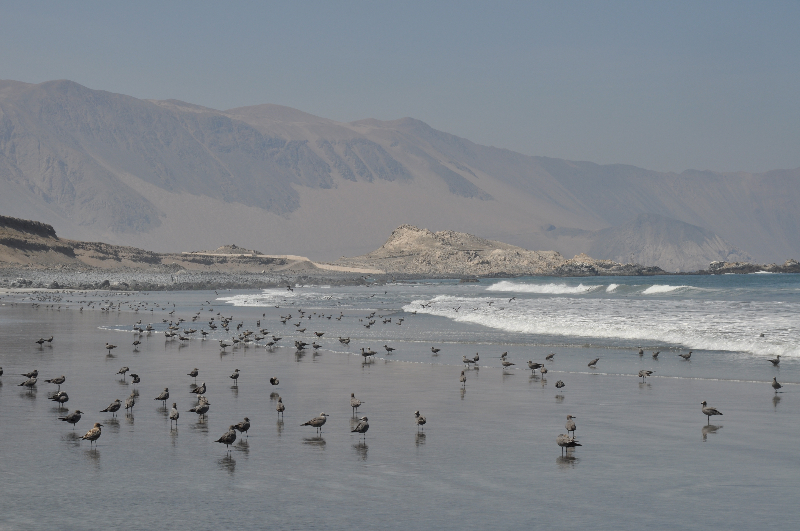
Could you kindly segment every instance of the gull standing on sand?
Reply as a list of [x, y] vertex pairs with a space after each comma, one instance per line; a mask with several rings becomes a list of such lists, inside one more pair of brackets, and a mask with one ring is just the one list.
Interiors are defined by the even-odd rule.
[[155, 400], [164, 402], [163, 403], [164, 408], [166, 408], [166, 401], [170, 397], [168, 388], [165, 388], [158, 396], [153, 399]]
[[122, 406], [122, 402], [118, 399], [115, 400], [115, 401], [111, 403], [108, 407], [103, 410], [100, 411], [103, 412], [112, 412], [112, 416], [115, 416], [115, 414]]
[[237, 386], [238, 388], [239, 369], [238, 368], [234, 370], [233, 374], [230, 375], [230, 378], [234, 380], [234, 386]]
[[530, 359], [527, 363], [529, 368], [531, 369], [533, 374], [534, 374], [537, 369], [543, 368], [543, 364], [535, 362], [532, 362]]
[[684, 361], [686, 361], [690, 360], [692, 353], [692, 351], [691, 351], [687, 354], [679, 354], [680, 357], [683, 358]]
[[782, 389], [782, 386], [779, 382], [778, 384], [776, 377], [773, 377], [773, 381], [771, 385], [775, 391], [776, 394], [781, 387]]
[[61, 406], [69, 400], [69, 398], [66, 392], [62, 392], [60, 391], [50, 397], [50, 400], [54, 401], [59, 403], [59, 409], [61, 409]]
[[461, 371], [460, 377], [459, 380], [462, 385], [462, 387], [466, 387], [465, 386], [467, 379], [464, 371]]
[[193, 412], [199, 415], [201, 419], [205, 417], [205, 414], [210, 410], [210, 405], [205, 399], [205, 397], [200, 397], [200, 402], [195, 406], [188, 411]]
[[75, 425], [81, 418], [83, 412], [77, 409], [72, 412], [62, 417], [57, 417], [61, 420], [69, 423], [73, 425], [74, 430]]
[[650, 370], [640, 370], [638, 374], [638, 376], [642, 378], [644, 382], [644, 379], [654, 373], [654, 371]]
[[571, 438], [566, 434], [559, 434], [557, 438], [557, 443], [562, 449], [562, 456], [565, 449], [573, 448], [578, 446], [582, 446], [578, 441], [573, 438]]
[[46, 383], [50, 383], [58, 385], [58, 391], [60, 391], [60, 385], [64, 383], [66, 379], [64, 375], [58, 377], [50, 379], [45, 380]]
[[366, 416], [360, 418], [358, 423], [351, 431], [351, 433], [356, 433], [363, 434], [365, 440], [366, 436], [365, 435], [369, 428], [368, 419]]
[[117, 348], [117, 346], [106, 342], [105, 347], [107, 349], [109, 353], [115, 348]]
[[550, 353], [544, 358], [548, 361], [553, 361], [554, 359], [555, 353]]
[[568, 434], [572, 431], [572, 436], [574, 440], [574, 433], [576, 429], [576, 424], [573, 419], [577, 418], [571, 415], [567, 415], [567, 421], [565, 426], [567, 430]]
[[415, 421], [417, 425], [419, 430], [420, 428], [424, 430], [424, 426], [427, 422], [426, 417], [422, 416], [418, 410], [416, 411], [415, 412]]
[[323, 412], [320, 415], [310, 420], [305, 423], [301, 424], [301, 426], [311, 426], [316, 428], [317, 432], [321, 434], [322, 427], [326, 422], [327, 418], [329, 415]]
[[512, 362], [511, 362], [504, 358], [503, 358], [501, 362], [501, 366], [502, 365], [504, 369], [508, 368], [516, 364]]
[[201, 385], [190, 390], [190, 393], [193, 393], [199, 395], [205, 394], [206, 390], [206, 385], [204, 381]]
[[596, 358], [589, 362], [588, 367], [593, 368], [597, 368], [595, 367], [599, 360], [599, 358]]
[[777, 366], [776, 367], [780, 364], [780, 360], [781, 356], [777, 354], [776, 359], [770, 359], [766, 360], [773, 364], [773, 366]]
[[278, 397], [276, 408], [276, 410], [281, 417], [283, 416], [283, 412], [285, 411], [285, 407], [282, 401], [282, 397]]
[[463, 356], [462, 362], [468, 367], [471, 365], [469, 364], [473, 364], [476, 362], [472, 359], [466, 357], [468, 356], [464, 355]]
[[170, 422], [170, 426], [172, 429], [172, 421], [175, 421], [175, 425], [177, 429], [177, 422], [179, 418], [179, 412], [177, 409], [176, 403], [172, 403], [172, 408], [169, 415]]
[[37, 378], [33, 377], [17, 385], [19, 386], [23, 386], [27, 387], [29, 391], [32, 391], [33, 387], [35, 386], [37, 382]]
[[120, 368], [116, 374], [122, 374], [123, 376], [123, 380], [126, 376], [126, 373], [130, 371], [129, 367], [125, 366], [121, 368]]
[[28, 373], [22, 374], [20, 375], [24, 376], [30, 379], [34, 379], [38, 378], [38, 370], [34, 370]]
[[351, 397], [350, 404], [353, 411], [353, 417], [355, 417], [356, 410], [364, 403], [359, 399], [355, 398], [354, 393], [351, 393]]
[[95, 423], [92, 429], [89, 430], [85, 435], [80, 438], [82, 440], [90, 440], [90, 447], [92, 442], [96, 442], [99, 438], [101, 434], [101, 428], [103, 425], [99, 423]]
[[225, 444], [227, 449], [230, 445], [234, 443], [236, 439], [236, 435], [235, 426], [232, 425], [228, 428], [230, 429], [215, 442]]
[[240, 432], [240, 433], [247, 434], [248, 430], [249, 430], [251, 425], [250, 420], [248, 417], [244, 417], [243, 421], [240, 422], [235, 425], [234, 424], [234, 428]]
[[135, 396], [133, 393], [126, 399], [125, 404], [126, 414], [128, 413], [132, 414], [133, 407], [134, 407], [136, 402], [135, 397]]
[[199, 373], [198, 369], [196, 368], [195, 368], [186, 375], [188, 375], [194, 378], [196, 383], [196, 379]]
[[707, 405], [706, 401], [702, 401], [704, 402], [701, 402], [702, 406], [702, 413], [706, 415], [707, 415], [709, 425], [710, 423], [710, 416], [721, 415], [719, 416], [723, 415], [722, 413], [715, 408], [709, 407], [707, 407]]

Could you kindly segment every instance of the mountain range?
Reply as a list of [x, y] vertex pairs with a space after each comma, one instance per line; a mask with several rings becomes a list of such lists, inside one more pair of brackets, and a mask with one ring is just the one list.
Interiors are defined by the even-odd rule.
[[553, 250], [569, 256], [584, 252], [596, 258], [656, 266], [675, 271], [700, 269], [717, 260], [781, 261], [800, 254], [800, 169], [776, 170], [760, 174], [701, 171], [663, 173], [620, 164], [606, 165], [525, 155], [468, 141], [411, 118], [388, 121], [369, 119], [344, 124], [271, 103], [220, 111], [175, 100], [155, 101], [91, 89], [62, 79], [38, 84], [0, 80], [0, 214], [43, 221], [54, 226], [63, 237], [141, 247], [156, 251], [206, 249], [232, 243], [274, 254], [299, 254], [321, 261], [367, 253], [384, 243], [385, 235], [401, 224], [466, 232], [529, 249]]

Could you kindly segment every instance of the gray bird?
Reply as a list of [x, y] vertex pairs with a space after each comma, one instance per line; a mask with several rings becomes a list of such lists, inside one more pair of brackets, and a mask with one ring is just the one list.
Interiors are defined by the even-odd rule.
[[62, 405], [68, 401], [69, 401], [68, 393], [59, 391], [59, 392], [48, 398], [51, 400], [59, 403], [59, 409], [60, 409]]
[[239, 370], [238, 368], [234, 370], [233, 374], [230, 375], [230, 378], [234, 380], [234, 385], [238, 387]]
[[355, 398], [354, 393], [351, 393], [351, 399], [350, 404], [353, 411], [353, 416], [355, 416], [355, 414], [356, 410], [364, 403], [359, 399]]
[[515, 365], [515, 363], [511, 362], [504, 358], [503, 358], [501, 362], [501, 366], [502, 364], [503, 368], [507, 368], [511, 366]]
[[206, 390], [206, 385], [204, 381], [201, 385], [190, 390], [190, 392], [199, 395], [205, 394]]
[[647, 377], [654, 373], [654, 371], [650, 370], [640, 370], [638, 374], [638, 376], [642, 378], [643, 380]]
[[574, 433], [576, 429], [576, 424], [573, 419], [577, 418], [571, 415], [567, 415], [567, 421], [565, 426], [567, 430], [568, 434], [572, 431], [572, 436], [574, 440]]
[[130, 396], [126, 399], [125, 404], [126, 413], [132, 413], [132, 410], [135, 405], [136, 401], [135, 399], [135, 395], [131, 394], [131, 396]]
[[599, 358], [596, 358], [589, 362], [588, 367], [593, 368], [595, 368], [596, 365], [599, 360]]
[[462, 387], [466, 387], [465, 386], [467, 379], [464, 371], [461, 371], [460, 377], [459, 380], [462, 385]]
[[277, 385], [280, 383], [278, 378], [272, 377], [269, 379], [269, 383], [272, 385]]
[[177, 409], [176, 403], [172, 403], [172, 408], [170, 412], [169, 417], [171, 424], [171, 428], [172, 426], [172, 421], [175, 421], [176, 429], [177, 427], [177, 422], [179, 418], [180, 415], [178, 410]]
[[187, 374], [195, 379], [196, 382], [196, 377], [198, 376], [199, 372], [197, 368], [195, 368]]
[[166, 401], [170, 397], [168, 388], [165, 388], [158, 396], [153, 399], [155, 400], [164, 402], [163, 403], [164, 407], [166, 407]]
[[28, 373], [22, 374], [20, 375], [24, 376], [30, 379], [34, 378], [38, 378], [38, 370], [34, 370]]
[[35, 378], [31, 378], [17, 385], [19, 386], [23, 386], [27, 387], [29, 391], [33, 389], [37, 382], [37, 378], [33, 377]]
[[283, 416], [283, 412], [285, 411], [285, 407], [283, 403], [282, 402], [282, 398], [278, 397], [276, 408], [276, 410], [279, 414], [279, 415]]
[[431, 350], [433, 354], [437, 354], [439, 353], [441, 349], [435, 348], [436, 347], [431, 347]]
[[232, 425], [228, 428], [230, 429], [215, 442], [221, 443], [226, 445], [226, 449], [232, 444], [236, 441], [236, 435], [235, 426]]
[[66, 379], [64, 375], [58, 377], [50, 379], [45, 380], [46, 383], [50, 383], [55, 384], [58, 386], [58, 391], [60, 391], [60, 385], [64, 383]]
[[707, 407], [707, 405], [706, 401], [704, 401], [700, 404], [702, 404], [702, 413], [706, 415], [707, 415], [709, 425], [710, 423], [710, 416], [721, 415], [719, 416], [723, 415], [722, 413], [715, 408], [709, 407]]
[[189, 412], [193, 412], [199, 415], [201, 419], [205, 417], [205, 414], [210, 410], [210, 404], [204, 400], [197, 405], [190, 409]]
[[316, 428], [319, 434], [321, 433], [322, 427], [326, 422], [327, 418], [329, 415], [323, 412], [320, 415], [310, 420], [305, 423], [301, 424], [301, 426], [311, 426]]
[[776, 359], [770, 359], [766, 361], [768, 361], [774, 365], [772, 366], [778, 366], [780, 363], [780, 355], [778, 355], [777, 354]]
[[578, 441], [573, 438], [571, 438], [566, 434], [559, 434], [557, 438], [557, 443], [562, 449], [562, 456], [565, 449], [573, 448], [578, 446], [582, 446]]
[[131, 372], [132, 382], [134, 384], [136, 384], [141, 382], [141, 380], [138, 374], [132, 373]]
[[554, 359], [555, 353], [550, 353], [544, 358], [548, 361], [552, 361]]
[[122, 407], [122, 402], [118, 399], [115, 400], [115, 401], [111, 403], [108, 407], [103, 410], [100, 411], [103, 412], [112, 412], [112, 416], [114, 416], [117, 411]]
[[90, 440], [90, 446], [92, 442], [96, 442], [99, 438], [101, 434], [101, 428], [103, 425], [99, 423], [95, 423], [92, 429], [89, 430], [85, 435], [80, 438], [82, 440]]
[[564, 387], [565, 385], [563, 381], [559, 380], [558, 380], [555, 385], [556, 388], [560, 389]]
[[692, 352], [691, 350], [688, 354], [679, 354], [679, 356], [683, 358], [686, 362], [687, 361], [691, 358]]
[[422, 416], [419, 411], [415, 411], [415, 421], [417, 425], [419, 430], [420, 428], [424, 430], [424, 426], [427, 422], [426, 417]]
[[473, 364], [476, 362], [472, 359], [466, 357], [468, 356], [464, 355], [462, 357], [462, 362], [468, 367], [471, 365], [469, 364]]
[[129, 367], [125, 366], [125, 367], [120, 368], [117, 374], [122, 374], [124, 379], [126, 375], [126, 373], [130, 371]]
[[530, 368], [535, 375], [535, 370], [542, 368], [543, 364], [535, 362], [533, 362], [529, 360], [527, 363], [529, 368]]
[[61, 420], [69, 423], [73, 425], [74, 430], [75, 425], [81, 418], [83, 412], [77, 409], [70, 413], [69, 413], [62, 417], [57, 417]]
[[243, 421], [242, 421], [238, 423], [233, 427], [241, 433], [247, 434], [248, 430], [250, 429], [251, 423], [250, 425], [250, 420], [248, 417], [244, 417]]
[[363, 434], [365, 439], [365, 435], [369, 428], [368, 419], [366, 416], [360, 418], [358, 423], [351, 431], [351, 433], [358, 433]]
[[775, 391], [776, 394], [781, 387], [782, 389], [782, 386], [779, 382], [778, 384], [776, 377], [773, 377], [773, 381], [771, 385]]

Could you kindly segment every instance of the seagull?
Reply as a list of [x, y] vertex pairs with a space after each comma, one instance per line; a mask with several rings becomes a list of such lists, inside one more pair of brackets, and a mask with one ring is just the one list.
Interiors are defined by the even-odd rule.
[[30, 391], [35, 386], [37, 382], [37, 378], [33, 377], [35, 378], [31, 378], [17, 385], [20, 386], [24, 386], [28, 388]]
[[126, 399], [125, 404], [125, 408], [126, 410], [130, 410], [130, 413], [132, 413], [132, 410], [135, 405], [135, 397], [133, 393]]
[[384, 347], [388, 354], [392, 354], [390, 353], [397, 349], [396, 348], [390, 347], [386, 345], [384, 345]]
[[775, 391], [776, 394], [781, 387], [782, 389], [782, 386], [779, 382], [778, 384], [776, 377], [773, 377], [773, 381], [772, 384], [771, 384]]
[[567, 415], [567, 421], [565, 426], [567, 430], [568, 434], [572, 431], [572, 436], [574, 440], [574, 433], [576, 429], [576, 425], [573, 419], [576, 418], [571, 415]]
[[469, 364], [473, 364], [476, 362], [472, 359], [466, 357], [468, 356], [464, 355], [463, 356], [462, 362], [468, 367], [471, 365]]
[[49, 399], [51, 400], [59, 403], [59, 408], [60, 410], [61, 406], [69, 400], [69, 398], [66, 392], [63, 392], [59, 391]]
[[283, 416], [283, 412], [285, 411], [285, 407], [282, 401], [282, 397], [278, 397], [277, 405], [276, 406], [276, 410], [279, 414], [279, 415]]
[[250, 420], [248, 417], [244, 417], [243, 421], [239, 422], [233, 427], [241, 433], [242, 433], [246, 434], [248, 431], [250, 427]]
[[199, 404], [190, 409], [189, 412], [194, 412], [199, 415], [202, 419], [210, 409], [210, 405], [206, 400], [202, 400]]
[[566, 434], [560, 434], [557, 438], [557, 443], [562, 449], [562, 456], [565, 449], [573, 448], [578, 446], [582, 446], [578, 441], [573, 438], [571, 438]]
[[654, 351], [652, 354], [652, 358], [657, 360], [660, 353], [660, 351]]
[[552, 361], [554, 359], [555, 353], [551, 353], [547, 355], [545, 359], [548, 361]]
[[272, 385], [277, 385], [280, 383], [278, 378], [272, 377], [269, 379], [269, 383]]
[[424, 426], [427, 422], [426, 417], [422, 416], [418, 410], [416, 411], [415, 412], [415, 420], [419, 430], [420, 428], [424, 430]]
[[318, 433], [321, 433], [322, 426], [326, 423], [327, 418], [329, 415], [323, 412], [320, 415], [310, 420], [305, 423], [301, 424], [301, 426], [311, 426], [316, 428]]
[[75, 425], [81, 418], [82, 412], [76, 409], [72, 413], [68, 413], [68, 414], [62, 417], [57, 417], [61, 420], [69, 423], [73, 425], [73, 430]]
[[558, 380], [555, 385], [556, 388], [560, 389], [564, 387], [565, 385], [564, 381]]
[[643, 356], [644, 352], [645, 351], [641, 348], [639, 348], [638, 352], [639, 356]]
[[780, 355], [778, 355], [777, 354], [776, 359], [770, 359], [766, 361], [768, 361], [774, 365], [772, 366], [778, 366], [780, 362]]
[[654, 371], [648, 370], [640, 370], [638, 374], [638, 376], [642, 378], [643, 380], [647, 377], [654, 373]]
[[120, 368], [118, 372], [115, 374], [121, 374], [123, 375], [123, 379], [125, 378], [126, 374], [130, 370], [129, 367], [125, 366], [121, 368]]
[[534, 374], [535, 374], [536, 369], [538, 369], [543, 368], [543, 364], [533, 362], [529, 360], [527, 363], [529, 368], [531, 369]]
[[115, 348], [117, 348], [117, 346], [106, 342], [105, 347], [109, 352], [109, 353]]
[[715, 408], [709, 407], [707, 407], [707, 405], [706, 401], [704, 401], [700, 404], [702, 404], [702, 413], [706, 415], [707, 415], [708, 421], [710, 424], [710, 416], [720, 415], [724, 415], [722, 413]]
[[132, 373], [131, 372], [132, 379], [132, 383], [135, 384], [140, 383], [141, 380], [138, 374]]
[[54, 384], [58, 385], [58, 391], [60, 391], [60, 385], [64, 383], [66, 378], [63, 375], [58, 377], [50, 379], [45, 380], [45, 382]]
[[205, 394], [206, 390], [206, 385], [204, 381], [201, 385], [190, 390], [190, 393], [195, 393], [193, 394], [201, 395]]
[[680, 357], [687, 361], [691, 358], [692, 353], [691, 351], [687, 354], [679, 354]]
[[503, 358], [501, 362], [501, 366], [502, 364], [503, 368], [507, 368], [511, 366], [515, 365], [515, 363], [511, 362], [504, 358]]
[[232, 425], [228, 428], [230, 429], [215, 442], [221, 443], [226, 445], [226, 449], [232, 444], [233, 444], [236, 439], [236, 434], [235, 427], [236, 426]]
[[588, 367], [592, 368], [596, 368], [596, 365], [599, 360], [599, 358], [596, 358], [589, 362]]
[[476, 364], [477, 367], [477, 364], [480, 359], [479, 353], [476, 353], [472, 360], [474, 364]]
[[433, 354], [437, 354], [439, 353], [441, 349], [435, 348], [436, 347], [431, 347], [431, 350]]
[[358, 423], [351, 431], [351, 433], [358, 433], [363, 434], [365, 439], [365, 435], [369, 428], [368, 419], [366, 416], [360, 418]]
[[115, 412], [117, 411], [121, 408], [122, 404], [120, 400], [116, 399], [115, 401], [111, 403], [108, 407], [103, 410], [100, 411], [103, 412], [112, 412], [112, 416], [114, 416]]
[[234, 370], [233, 374], [230, 375], [230, 378], [234, 380], [234, 385], [238, 387], [239, 370], [238, 368]]
[[28, 373], [22, 374], [21, 375], [26, 377], [30, 379], [33, 378], [33, 379], [38, 378], [38, 370], [35, 370]]
[[177, 422], [179, 418], [179, 412], [177, 409], [176, 403], [172, 403], [172, 408], [170, 412], [169, 417], [171, 424], [171, 429], [172, 427], [172, 421], [175, 421], [176, 429], [177, 427]]
[[85, 435], [80, 438], [82, 440], [90, 440], [90, 446], [92, 442], [96, 442], [99, 438], [101, 434], [101, 428], [103, 425], [99, 423], [95, 423], [92, 429], [89, 430]]
[[189, 372], [191, 373], [186, 374], [194, 378], [196, 382], [196, 377], [198, 376], [199, 372], [200, 371], [196, 368]]
[[466, 387], [465, 386], [467, 379], [464, 371], [461, 371], [459, 382], [460, 381], [462, 385], [462, 387]]
[[155, 400], [164, 402], [163, 403], [165, 409], [166, 407], [166, 400], [170, 397], [168, 388], [165, 388], [158, 396], [153, 399]]
[[355, 398], [354, 393], [351, 393], [351, 397], [350, 404], [353, 411], [353, 416], [355, 416], [355, 413], [357, 409], [361, 406], [363, 402], [359, 399]]

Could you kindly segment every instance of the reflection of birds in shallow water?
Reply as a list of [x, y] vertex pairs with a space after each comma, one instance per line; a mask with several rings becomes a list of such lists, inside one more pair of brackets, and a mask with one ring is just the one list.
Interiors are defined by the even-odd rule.
[[303, 439], [304, 444], [321, 448], [325, 448], [326, 443], [325, 439], [320, 436], [315, 437], [307, 438]]
[[562, 455], [557, 457], [556, 463], [558, 464], [559, 468], [573, 468], [578, 462], [579, 464], [580, 459], [574, 456], [569, 453], [566, 455]]
[[231, 453], [226, 453], [225, 457], [221, 458], [218, 462], [220, 468], [226, 471], [231, 474], [233, 474], [235, 470], [236, 465], [236, 461], [232, 457]]
[[465, 387], [461, 387], [463, 388], [460, 388], [460, 396], [461, 400], [464, 400], [466, 392], [466, 391]]
[[425, 432], [421, 432], [419, 430], [416, 434], [415, 440], [415, 444], [418, 446], [422, 444], [425, 444], [426, 440], [426, 436]]
[[278, 435], [281, 435], [284, 427], [284, 421], [281, 419], [279, 419], [276, 424]]
[[707, 439], [708, 434], [713, 434], [723, 427], [723, 426], [712, 425], [708, 424], [708, 425], [702, 427], [702, 437], [703, 441], [706, 441]]
[[773, 396], [772, 401], [774, 408], [777, 408], [778, 403], [781, 401], [781, 397], [776, 394], [774, 395]]
[[353, 445], [353, 447], [359, 455], [362, 460], [367, 460], [368, 446], [365, 441], [362, 441]]
[[249, 445], [249, 441], [243, 439], [234, 445], [234, 450], [235, 448], [237, 451], [241, 451], [246, 457], [249, 453], [250, 448]]
[[561, 401], [562, 403], [564, 399], [564, 395], [559, 394], [555, 396], [556, 401], [560, 403]]

